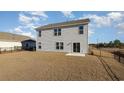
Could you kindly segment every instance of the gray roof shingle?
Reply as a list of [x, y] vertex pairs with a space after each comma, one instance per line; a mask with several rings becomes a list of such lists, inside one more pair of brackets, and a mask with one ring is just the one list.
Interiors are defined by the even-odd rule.
[[75, 26], [83, 24], [87, 24], [91, 21], [88, 19], [81, 19], [79, 20], [75, 20], [64, 22], [51, 24], [46, 25], [38, 27], [35, 29], [36, 31], [45, 30], [56, 28], [61, 27], [62, 28]]

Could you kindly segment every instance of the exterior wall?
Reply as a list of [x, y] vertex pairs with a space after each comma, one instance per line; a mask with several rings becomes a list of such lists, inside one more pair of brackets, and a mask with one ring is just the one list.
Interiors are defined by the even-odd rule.
[[[79, 30], [78, 26], [75, 27], [61, 28], [61, 36], [54, 36], [54, 29], [42, 31], [41, 33], [41, 37], [38, 36], [38, 31], [37, 34], [37, 39], [36, 46], [36, 50], [41, 51], [51, 51], [60, 52], [58, 51], [63, 52], [73, 52], [73, 43], [75, 42], [79, 42], [80, 44], [80, 53], [88, 53], [88, 25], [84, 25], [84, 32], [83, 34], [79, 34]], [[56, 50], [56, 42], [63, 42], [64, 44], [64, 49], [62, 50]], [[40, 49], [38, 49], [38, 43], [41, 42], [41, 44], [42, 48]]]
[[[26, 42], [22, 42], [22, 46], [25, 50], [26, 47], [26, 49], [31, 48], [35, 48], [36, 46], [35, 42], [29, 41], [24, 41]], [[28, 47], [26, 46], [28, 43]]]
[[16, 49], [14, 48], [16, 47], [20, 47], [20, 50], [22, 46], [21, 42], [10, 42], [4, 41], [0, 41], [0, 50], [2, 51], [6, 50], [7, 51]]

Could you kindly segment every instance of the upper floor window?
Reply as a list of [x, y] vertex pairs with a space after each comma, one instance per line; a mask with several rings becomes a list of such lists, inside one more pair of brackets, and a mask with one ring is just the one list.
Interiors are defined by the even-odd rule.
[[57, 29], [54, 29], [54, 35], [57, 36]]
[[41, 31], [39, 31], [39, 37], [41, 37]]
[[80, 27], [79, 25], [79, 34], [83, 34], [84, 32], [84, 28], [82, 24]]
[[54, 29], [54, 36], [61, 36], [61, 28], [56, 28], [58, 29]]
[[61, 36], [61, 29], [59, 27], [58, 32], [58, 36]]

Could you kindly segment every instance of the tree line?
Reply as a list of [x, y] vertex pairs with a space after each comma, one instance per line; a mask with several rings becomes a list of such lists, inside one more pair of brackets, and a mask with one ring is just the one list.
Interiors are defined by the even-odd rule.
[[124, 43], [117, 39], [113, 41], [111, 41], [108, 43], [102, 43], [94, 44], [90, 44], [98, 48], [104, 47], [117, 48], [124, 48]]

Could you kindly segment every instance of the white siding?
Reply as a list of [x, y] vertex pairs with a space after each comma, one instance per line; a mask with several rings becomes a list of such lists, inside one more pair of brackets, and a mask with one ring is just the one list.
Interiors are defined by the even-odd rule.
[[14, 50], [15, 45], [17, 47], [21, 47], [22, 46], [21, 42], [14, 42], [4, 41], [0, 41], [0, 47], [1, 51], [7, 50], [5, 51], [10, 50]]
[[[38, 32], [37, 31], [37, 36], [36, 49], [39, 51], [54, 51], [59, 52], [57, 51], [66, 52], [73, 52], [73, 43], [75, 42], [79, 42], [80, 44], [80, 49], [81, 47], [80, 52], [83, 53], [88, 53], [88, 25], [84, 25], [84, 34], [79, 34], [79, 30], [78, 26], [74, 27], [64, 28], [61, 29], [61, 36], [54, 36], [54, 29], [42, 31], [41, 33], [41, 37], [38, 36]], [[63, 42], [64, 44], [64, 49], [62, 50], [56, 50], [56, 46], [55, 43], [57, 42]], [[38, 43], [41, 42], [42, 49], [38, 49]]]

